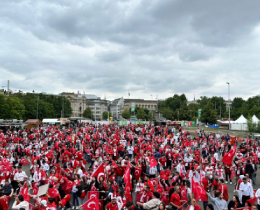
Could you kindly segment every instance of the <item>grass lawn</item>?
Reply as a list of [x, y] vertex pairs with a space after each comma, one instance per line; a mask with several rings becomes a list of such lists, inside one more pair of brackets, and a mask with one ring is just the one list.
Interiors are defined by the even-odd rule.
[[[227, 129], [213, 128], [206, 127], [202, 126], [199, 127], [199, 128], [204, 130], [206, 134], [207, 133], [219, 133], [220, 135], [223, 134], [227, 134], [229, 131]], [[243, 131], [232, 131], [231, 129], [230, 134], [231, 135], [239, 136], [241, 138], [245, 138], [250, 135], [248, 134], [250, 133]], [[196, 132], [194, 131], [197, 130], [197, 127], [183, 127], [183, 129], [188, 131], [192, 134]]]

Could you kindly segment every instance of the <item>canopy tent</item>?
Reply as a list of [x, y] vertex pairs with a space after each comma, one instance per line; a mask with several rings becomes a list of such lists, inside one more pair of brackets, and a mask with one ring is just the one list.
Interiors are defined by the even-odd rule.
[[231, 123], [247, 123], [247, 119], [242, 115], [235, 121]]
[[252, 121], [254, 123], [258, 123], [259, 121], [259, 119], [254, 115], [253, 114]]
[[230, 126], [230, 130], [241, 130], [246, 131], [248, 129], [247, 124], [247, 120], [242, 114], [237, 120], [232, 122]]
[[43, 119], [42, 122], [45, 123], [54, 124], [59, 123], [61, 122], [57, 119]]
[[29, 120], [25, 121], [25, 124], [30, 125], [39, 125], [43, 123], [38, 119], [27, 119]]

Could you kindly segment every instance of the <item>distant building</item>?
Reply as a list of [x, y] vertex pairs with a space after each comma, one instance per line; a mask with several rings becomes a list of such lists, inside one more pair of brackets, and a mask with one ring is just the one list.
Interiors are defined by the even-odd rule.
[[4, 95], [5, 94], [5, 90], [4, 89], [0, 89], [0, 94]]
[[136, 99], [124, 99], [124, 109], [129, 109], [131, 108], [131, 104], [134, 103], [135, 103], [135, 107], [139, 107], [141, 108], [148, 109], [150, 111], [157, 111], [158, 107], [158, 100], [152, 100]]
[[[102, 120], [103, 112], [105, 112], [109, 111], [110, 100], [109, 102], [109, 100], [104, 100], [99, 97], [95, 98], [97, 99], [87, 99], [86, 104], [87, 107], [91, 107], [90, 108], [93, 114], [93, 118], [95, 118], [92, 120]], [[106, 118], [105, 120], [107, 120]]]
[[124, 101], [123, 97], [121, 98], [120, 98], [113, 100], [110, 106], [110, 111], [113, 117], [113, 119], [118, 120], [119, 120], [123, 117], [121, 115], [124, 109]]
[[87, 97], [85, 95], [77, 94], [76, 94], [72, 92], [63, 92], [59, 95], [63, 96], [68, 99], [71, 103], [72, 113], [71, 117], [83, 117], [83, 113], [87, 106], [86, 104], [87, 102]]

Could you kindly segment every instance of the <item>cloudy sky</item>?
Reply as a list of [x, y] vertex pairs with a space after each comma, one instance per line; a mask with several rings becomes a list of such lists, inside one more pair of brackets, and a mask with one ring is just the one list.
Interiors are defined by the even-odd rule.
[[55, 93], [79, 91], [112, 99], [123, 96], [127, 97], [129, 89], [131, 94], [130, 98], [136, 98], [155, 99], [157, 95], [161, 99], [177, 94], [185, 93], [191, 101], [196, 93], [196, 98], [203, 95], [210, 96], [216, 95], [227, 98], [227, 82], [231, 83], [231, 98], [238, 97], [246, 98], [259, 94], [260, 70], [260, 0], [247, 1], [241, 0], [218, 0], [214, 1], [202, 0], [101, 0], [0, 0], [0, 85], [5, 87], [8, 79], [11, 85], [10, 89], [15, 90]]

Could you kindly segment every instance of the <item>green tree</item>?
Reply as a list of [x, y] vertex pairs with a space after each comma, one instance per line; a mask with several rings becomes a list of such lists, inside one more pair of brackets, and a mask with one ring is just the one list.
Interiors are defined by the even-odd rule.
[[214, 106], [212, 102], [210, 101], [208, 101], [207, 105], [202, 109], [201, 114], [201, 121], [205, 123], [214, 124], [216, 123], [217, 119], [217, 117], [216, 110], [214, 110]]
[[191, 113], [187, 105], [187, 102], [185, 101], [184, 100], [180, 110], [179, 117], [180, 120], [191, 120], [192, 116], [191, 118]]
[[224, 117], [224, 115], [226, 111], [226, 106], [224, 98], [222, 97], [212, 96], [214, 97], [210, 98], [210, 100], [213, 104], [218, 116]]
[[130, 119], [131, 115], [129, 111], [129, 109], [125, 109], [122, 113], [122, 117], [126, 119]]
[[191, 119], [193, 122], [195, 118], [195, 122], [198, 117], [198, 109], [200, 108], [199, 105], [199, 104], [192, 103], [188, 105], [188, 109], [191, 117]]
[[237, 114], [237, 118], [241, 115], [245, 116], [244, 117], [248, 116], [249, 111], [248, 106], [246, 102], [244, 102], [241, 107], [241, 108], [238, 109]]
[[149, 111], [147, 119], [149, 121], [154, 121], [155, 119], [155, 113], [156, 115], [155, 111]]
[[[102, 119], [107, 120], [108, 118], [108, 112], [106, 111], [102, 113]], [[112, 117], [112, 115], [110, 111], [109, 113], [109, 117]]]
[[8, 107], [9, 109], [7, 102], [6, 104], [6, 99], [4, 95], [0, 94], [0, 119], [7, 119], [7, 117], [6, 117], [8, 113]]
[[25, 108], [23, 104], [22, 100], [16, 97], [9, 97], [6, 99], [7, 109], [7, 114], [5, 118], [8, 119], [19, 119], [17, 120], [23, 119], [25, 112]]
[[91, 119], [93, 118], [93, 114], [90, 108], [91, 107], [87, 107], [83, 113], [83, 117]]
[[173, 120], [173, 111], [168, 107], [164, 109], [163, 109], [161, 113], [162, 113], [163, 117], [164, 117], [169, 120]]
[[137, 113], [136, 117], [139, 119], [140, 119], [144, 120], [145, 118], [145, 112], [143, 108], [140, 108]]
[[251, 116], [255, 115], [258, 116], [260, 112], [260, 110], [255, 104], [249, 111], [249, 112]]

